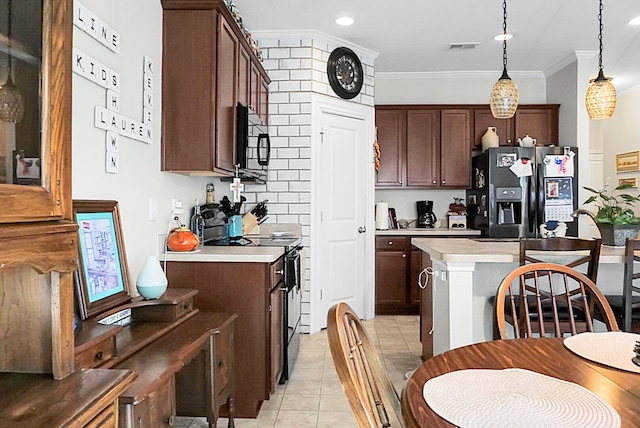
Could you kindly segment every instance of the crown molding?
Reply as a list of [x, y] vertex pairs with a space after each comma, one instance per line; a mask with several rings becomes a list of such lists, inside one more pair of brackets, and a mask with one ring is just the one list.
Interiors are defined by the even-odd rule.
[[[446, 78], [469, 79], [480, 79], [495, 78], [496, 80], [502, 75], [502, 70], [489, 70], [487, 71], [448, 71], [426, 72], [375, 72], [375, 78], [382, 80], [387, 79], [400, 80], [404, 79], [408, 80], [413, 79], [441, 79]], [[509, 74], [512, 79], [545, 79], [543, 71], [509, 71]]]

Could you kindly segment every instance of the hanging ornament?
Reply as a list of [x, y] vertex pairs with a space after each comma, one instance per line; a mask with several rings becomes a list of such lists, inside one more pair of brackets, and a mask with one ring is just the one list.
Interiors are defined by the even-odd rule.
[[380, 162], [381, 152], [377, 134], [378, 128], [376, 127], [374, 133], [375, 131], [374, 138], [374, 142], [373, 146], [374, 150], [374, 160], [375, 168], [376, 172], [379, 171], [380, 166]]

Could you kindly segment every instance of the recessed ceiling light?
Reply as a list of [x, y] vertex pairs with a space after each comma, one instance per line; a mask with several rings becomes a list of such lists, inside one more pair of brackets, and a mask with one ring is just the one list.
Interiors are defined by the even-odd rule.
[[348, 26], [353, 24], [354, 23], [354, 19], [351, 17], [347, 16], [343, 16], [336, 19], [336, 24], [343, 26]]
[[628, 22], [631, 25], [640, 25], [640, 16], [638, 16], [632, 19]]
[[506, 35], [503, 33], [494, 36], [494, 40], [498, 41], [509, 40], [513, 38], [513, 35], [508, 33]]

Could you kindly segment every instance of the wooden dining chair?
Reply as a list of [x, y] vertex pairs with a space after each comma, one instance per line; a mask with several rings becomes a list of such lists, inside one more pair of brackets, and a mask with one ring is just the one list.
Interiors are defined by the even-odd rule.
[[623, 331], [632, 332], [640, 332], [640, 255], [636, 255], [636, 251], [640, 251], [640, 240], [636, 239], [627, 239], [625, 246], [624, 264], [623, 285], [622, 294], [604, 294], [613, 310], [617, 320]]
[[377, 352], [373, 346], [366, 331], [359, 318], [346, 303], [341, 302], [330, 308], [327, 320], [327, 330], [330, 349], [335, 367], [359, 428], [393, 427], [403, 427], [400, 401], [397, 393], [392, 383], [384, 370]]
[[[594, 331], [593, 322], [596, 309], [602, 314], [608, 331], [618, 331], [618, 325], [611, 307], [604, 296], [592, 280], [568, 266], [552, 263], [532, 263], [517, 268], [506, 276], [501, 283], [496, 294], [496, 318], [500, 340], [509, 338], [507, 317], [513, 327], [514, 338], [529, 337], [562, 337], [588, 331]], [[567, 314], [564, 318], [561, 313]]]
[[574, 268], [582, 266], [586, 263], [586, 271], [585, 275], [595, 283], [597, 279], [598, 268], [601, 249], [601, 239], [588, 239], [569, 237], [555, 237], [553, 238], [536, 238], [538, 239], [525, 238], [521, 239], [519, 245], [519, 259], [520, 265], [524, 265], [528, 263], [542, 263], [551, 261], [541, 252], [554, 252], [553, 256], [557, 256], [557, 252], [563, 252], [562, 256], [571, 258], [564, 265]]
[[[565, 265], [574, 268], [578, 268], [582, 267], [586, 264], [586, 275], [596, 284], [601, 248], [601, 239], [586, 239], [570, 237], [555, 237], [551, 238], [523, 238], [519, 240], [519, 262], [521, 266], [531, 263], [538, 263], [551, 262], [550, 256], [555, 256], [557, 261], [558, 252], [562, 252], [561, 256], [567, 259]], [[494, 339], [499, 339], [496, 321], [494, 316]], [[560, 312], [560, 318], [567, 318], [569, 314], [563, 313], [563, 308], [559, 308]], [[509, 314], [505, 314], [508, 321], [510, 319]], [[494, 301], [490, 302], [495, 305]]]

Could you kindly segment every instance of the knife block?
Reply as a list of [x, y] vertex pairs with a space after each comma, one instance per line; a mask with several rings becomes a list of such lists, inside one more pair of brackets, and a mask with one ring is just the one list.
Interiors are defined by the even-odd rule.
[[242, 223], [243, 231], [243, 235], [254, 234], [260, 234], [257, 218], [253, 213], [249, 212], [243, 216]]

